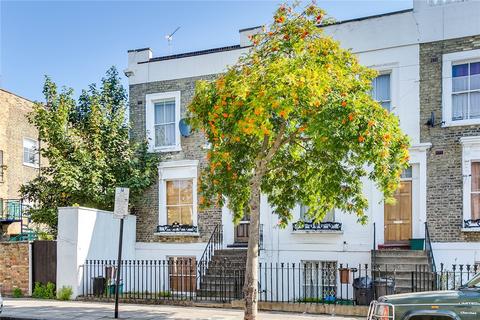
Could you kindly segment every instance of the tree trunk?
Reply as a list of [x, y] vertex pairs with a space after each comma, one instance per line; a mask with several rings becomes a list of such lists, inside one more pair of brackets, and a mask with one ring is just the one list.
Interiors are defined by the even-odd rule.
[[252, 190], [250, 201], [249, 200], [250, 217], [249, 236], [246, 269], [245, 275], [244, 292], [245, 305], [244, 314], [244, 320], [253, 320], [257, 319], [258, 300], [258, 261], [259, 239], [260, 215], [260, 185], [261, 175], [256, 174], [252, 182]]

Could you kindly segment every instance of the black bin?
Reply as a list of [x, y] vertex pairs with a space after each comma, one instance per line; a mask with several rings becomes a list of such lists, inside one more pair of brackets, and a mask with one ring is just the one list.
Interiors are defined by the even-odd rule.
[[373, 292], [374, 294], [373, 288], [372, 281], [370, 277], [366, 276], [367, 277], [360, 277], [353, 280], [354, 296], [357, 305], [369, 305], [370, 303], [373, 299]]
[[376, 278], [374, 282], [375, 291], [376, 297], [380, 297], [382, 296], [394, 294], [395, 288], [395, 280], [391, 278]]
[[103, 277], [94, 277], [93, 280], [93, 292], [94, 296], [102, 296], [105, 292], [105, 287], [106, 279]]

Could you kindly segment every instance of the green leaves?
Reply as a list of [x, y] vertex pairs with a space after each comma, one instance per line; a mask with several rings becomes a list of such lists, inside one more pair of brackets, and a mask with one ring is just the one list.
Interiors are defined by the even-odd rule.
[[189, 107], [191, 125], [204, 132], [212, 147], [209, 153], [209, 165], [202, 177], [203, 205], [209, 205], [215, 201], [220, 205], [227, 197], [229, 207], [234, 211], [236, 221], [242, 217], [250, 199], [252, 182], [259, 177], [261, 181], [261, 190], [280, 218], [280, 225], [286, 225], [296, 204], [301, 203], [310, 207], [308, 215], [317, 222], [333, 207], [357, 215], [360, 222], [365, 222], [368, 203], [363, 193], [363, 185], [367, 179], [373, 180], [388, 202], [398, 185], [400, 173], [408, 164], [408, 138], [401, 132], [397, 117], [385, 110], [370, 97], [371, 82], [377, 73], [361, 65], [350, 51], [342, 49], [339, 43], [324, 35], [318, 25], [324, 21], [325, 12], [312, 4], [297, 13], [297, 8], [283, 5], [275, 12], [273, 24], [251, 38], [253, 48], [215, 81], [201, 81], [197, 83], [195, 95]]
[[44, 90], [46, 103], [37, 103], [29, 117], [30, 122], [38, 129], [41, 142], [41, 156], [47, 160], [42, 162], [41, 176], [22, 186], [21, 191], [23, 197], [39, 205], [31, 211], [33, 220], [48, 225], [55, 233], [57, 222], [57, 208], [63, 206], [79, 205], [108, 210], [113, 209], [115, 187], [120, 186], [129, 187], [133, 203], [140, 196], [142, 191], [153, 183], [156, 176], [156, 167], [159, 161], [158, 157], [147, 153], [147, 142], [136, 144], [129, 140], [126, 118], [126, 93], [121, 83], [116, 69], [112, 67], [108, 71], [99, 88], [94, 85], [83, 91], [76, 103], [73, 97], [73, 91], [69, 89], [57, 90], [57, 86], [47, 77], [45, 81]]

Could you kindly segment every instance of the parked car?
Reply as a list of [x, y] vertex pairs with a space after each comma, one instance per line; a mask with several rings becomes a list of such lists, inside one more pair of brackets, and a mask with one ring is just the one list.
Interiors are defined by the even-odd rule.
[[3, 301], [2, 296], [0, 291], [0, 315], [2, 313], [3, 309]]
[[475, 320], [480, 319], [480, 273], [478, 273], [465, 285], [456, 290], [446, 291], [437, 291], [410, 293], [383, 296], [371, 303], [368, 313], [368, 320]]

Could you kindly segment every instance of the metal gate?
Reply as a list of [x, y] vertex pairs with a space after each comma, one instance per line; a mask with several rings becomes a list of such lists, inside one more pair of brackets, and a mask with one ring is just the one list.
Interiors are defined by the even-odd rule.
[[32, 243], [32, 284], [35, 284], [37, 282], [44, 284], [51, 282], [55, 284], [56, 282], [57, 249], [57, 245], [56, 241], [47, 241], [37, 240]]

